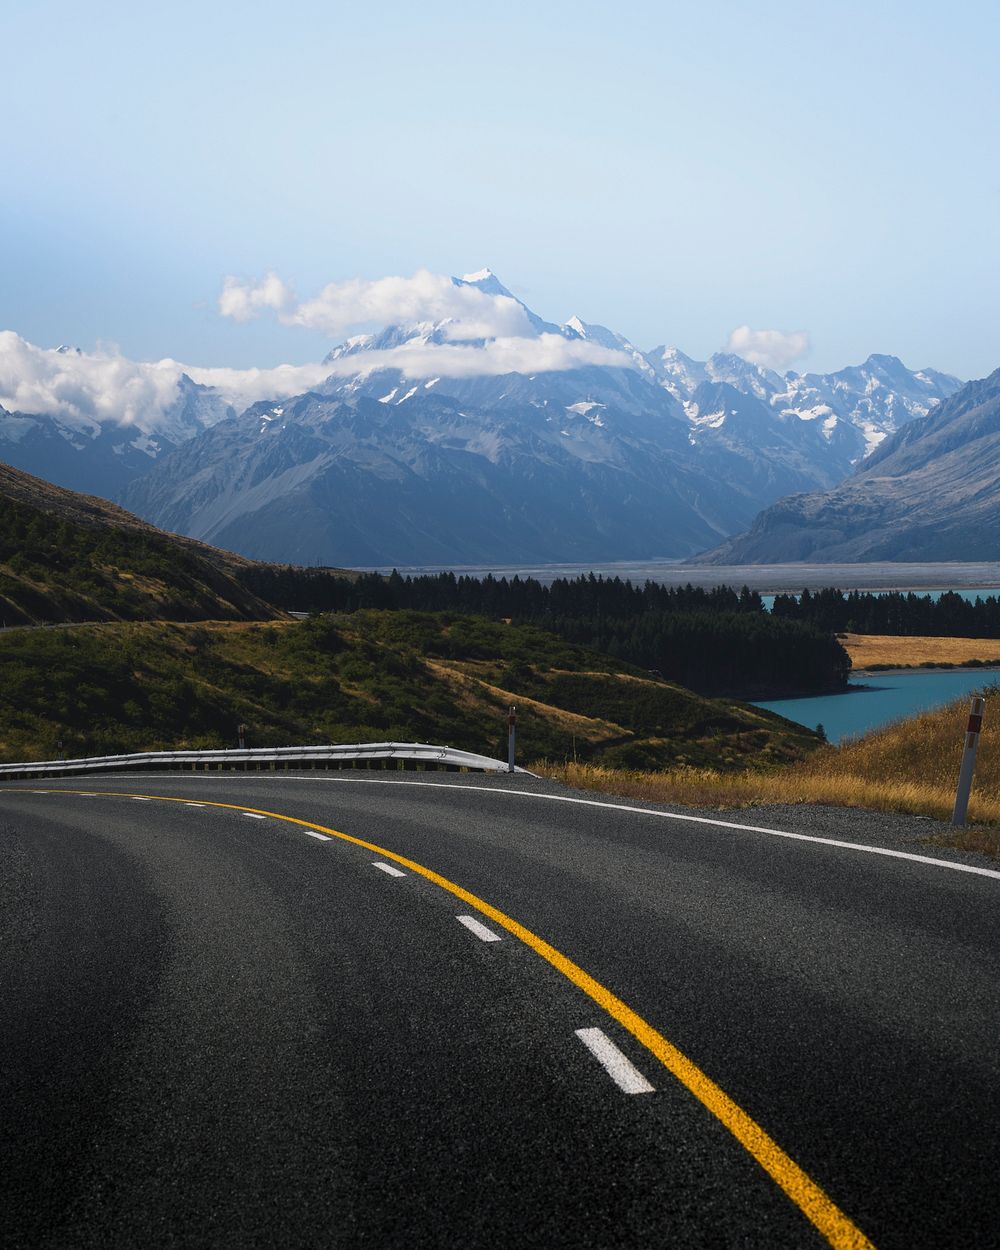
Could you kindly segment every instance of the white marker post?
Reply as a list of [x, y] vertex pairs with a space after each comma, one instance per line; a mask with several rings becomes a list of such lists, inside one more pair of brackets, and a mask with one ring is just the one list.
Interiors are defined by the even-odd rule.
[[984, 697], [976, 695], [972, 697], [970, 713], [966, 734], [964, 751], [961, 764], [955, 803], [951, 821], [952, 826], [962, 826], [966, 825], [967, 811], [976, 757], [982, 724], [985, 701]]
[[510, 773], [515, 773], [515, 750], [516, 728], [516, 707], [511, 705], [508, 717], [508, 767], [507, 771]]

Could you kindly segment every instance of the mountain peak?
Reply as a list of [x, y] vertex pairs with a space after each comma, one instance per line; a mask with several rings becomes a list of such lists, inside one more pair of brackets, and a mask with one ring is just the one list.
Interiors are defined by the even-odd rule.
[[500, 281], [494, 272], [488, 266], [474, 273], [465, 274], [460, 278], [453, 278], [452, 281], [459, 286], [472, 286], [487, 295], [511, 298], [516, 298]]

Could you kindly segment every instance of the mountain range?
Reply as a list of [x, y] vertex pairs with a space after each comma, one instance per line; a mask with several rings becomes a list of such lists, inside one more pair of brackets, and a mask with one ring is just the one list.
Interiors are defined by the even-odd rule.
[[348, 339], [327, 355], [318, 383], [302, 393], [240, 405], [220, 386], [204, 385], [181, 373], [169, 404], [122, 419], [0, 409], [0, 459], [64, 485], [117, 499], [154, 524], [266, 560], [355, 565], [604, 560], [691, 556], [751, 527], [759, 511], [786, 497], [833, 489], [914, 421], [925, 421], [962, 383], [933, 369], [909, 370], [895, 357], [872, 355], [864, 364], [829, 374], [778, 373], [726, 352], [700, 362], [669, 346], [642, 352], [623, 335], [575, 317], [562, 324], [546, 321], [516, 299], [488, 269], [453, 282], [523, 309], [523, 343], [537, 347], [538, 367], [497, 364], [497, 346], [448, 320], [396, 325]]
[[725, 543], [702, 558], [705, 563], [857, 562], [878, 561], [920, 562], [997, 560], [1000, 547], [1000, 376], [1000, 369], [985, 379], [970, 383], [923, 417], [912, 420], [879, 447], [854, 474], [829, 491], [793, 495], [763, 511], [748, 532]]

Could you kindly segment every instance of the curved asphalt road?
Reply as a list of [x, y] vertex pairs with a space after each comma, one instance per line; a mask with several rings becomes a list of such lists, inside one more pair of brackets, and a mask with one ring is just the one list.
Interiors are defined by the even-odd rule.
[[[808, 1247], [828, 1244], [912, 1248], [1000, 1246], [1000, 997], [997, 983], [999, 878], [768, 834], [536, 796], [570, 793], [534, 779], [334, 773], [328, 775], [167, 775], [10, 784], [0, 789], [0, 1245], [14, 1247]], [[777, 1171], [798, 1168], [829, 1197], [833, 1226], [793, 1175], [786, 1193], [688, 1087], [686, 1056], [781, 1148]], [[933, 826], [901, 819], [790, 808], [753, 823], [930, 854], [913, 839]], [[680, 1051], [680, 1080], [597, 999], [589, 975]], [[392, 855], [414, 861], [499, 909], [494, 919]], [[505, 925], [509, 917], [574, 962], [568, 975]], [[322, 826], [385, 849], [311, 836]], [[290, 816], [308, 824], [242, 814], [245, 808]], [[180, 796], [203, 806], [124, 795]], [[610, 1051], [604, 1067], [586, 1043]]]

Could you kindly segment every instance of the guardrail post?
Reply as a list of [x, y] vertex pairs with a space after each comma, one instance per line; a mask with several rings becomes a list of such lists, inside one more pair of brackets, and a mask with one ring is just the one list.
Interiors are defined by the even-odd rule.
[[976, 695], [972, 697], [970, 713], [965, 739], [965, 744], [958, 781], [955, 803], [951, 820], [951, 826], [962, 826], [966, 824], [968, 806], [978, 745], [981, 731], [985, 701], [984, 697]]
[[516, 707], [511, 705], [508, 716], [508, 768], [507, 770], [510, 774], [515, 772], [516, 715]]

